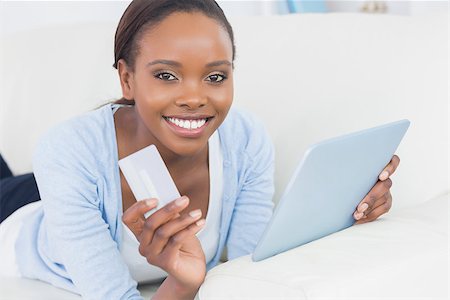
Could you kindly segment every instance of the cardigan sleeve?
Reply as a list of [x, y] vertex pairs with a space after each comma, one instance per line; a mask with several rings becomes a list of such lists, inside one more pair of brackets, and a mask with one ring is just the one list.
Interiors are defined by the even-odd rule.
[[66, 271], [69, 279], [84, 299], [143, 299], [136, 288], [137, 284], [131, 277], [126, 265], [122, 258], [116, 242], [112, 238], [108, 224], [102, 217], [102, 203], [98, 191], [101, 177], [96, 170], [96, 155], [86, 143], [73, 126], [62, 126], [51, 131], [41, 140], [33, 156], [33, 168], [43, 205], [45, 228], [49, 246], [56, 264], [61, 264]]
[[251, 126], [251, 132], [248, 136], [248, 140], [244, 151], [245, 159], [245, 169], [242, 173], [243, 180], [238, 192], [231, 220], [227, 243], [228, 259], [233, 259], [253, 252], [271, 217], [274, 205], [272, 200], [274, 192], [274, 147], [271, 140], [262, 123], [253, 119]]

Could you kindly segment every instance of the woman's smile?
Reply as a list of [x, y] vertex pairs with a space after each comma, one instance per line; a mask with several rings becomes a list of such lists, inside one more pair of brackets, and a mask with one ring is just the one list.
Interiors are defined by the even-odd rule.
[[212, 116], [200, 115], [196, 115], [198, 116], [192, 115], [194, 116], [163, 116], [163, 118], [168, 127], [177, 135], [181, 137], [188, 138], [197, 138], [203, 135], [204, 132], [214, 117]]

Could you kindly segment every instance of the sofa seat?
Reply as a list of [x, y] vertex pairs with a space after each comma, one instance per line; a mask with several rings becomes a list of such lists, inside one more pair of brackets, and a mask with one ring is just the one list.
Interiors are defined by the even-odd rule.
[[374, 222], [355, 226], [257, 263], [251, 261], [251, 256], [245, 256], [218, 266], [209, 272], [197, 298], [202, 300], [213, 299], [304, 299], [312, 300], [333, 299], [448, 299], [448, 214], [449, 193], [416, 206], [389, 214]]
[[[55, 287], [45, 282], [30, 279], [9, 277], [4, 277], [0, 276], [0, 300], [74, 300], [79, 300], [83, 298], [80, 295]], [[139, 290], [144, 299], [151, 299], [152, 295], [154, 295], [160, 284], [147, 284], [138, 287]]]

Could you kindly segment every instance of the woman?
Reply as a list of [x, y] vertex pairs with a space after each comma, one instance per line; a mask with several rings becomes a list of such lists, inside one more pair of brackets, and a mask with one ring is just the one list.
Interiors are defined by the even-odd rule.
[[[231, 108], [233, 96], [233, 66], [235, 51], [232, 29], [219, 6], [213, 0], [135, 0], [129, 6], [120, 20], [115, 37], [115, 62], [123, 93], [122, 99], [59, 125], [51, 130], [41, 139], [33, 158], [34, 173], [42, 200], [23, 206], [1, 223], [3, 229], [19, 223], [20, 231], [14, 240], [12, 269], [17, 275], [39, 279], [81, 294], [85, 299], [141, 299], [136, 286], [136, 278], [145, 275], [138, 281], [147, 281], [167, 277], [156, 292], [155, 299], [192, 299], [203, 281], [207, 270], [217, 264], [223, 249], [227, 245], [229, 260], [252, 252], [272, 213], [273, 179], [273, 146], [261, 123], [249, 114]], [[170, 172], [182, 197], [173, 201], [145, 219], [143, 214], [157, 206], [157, 198], [136, 201], [118, 167], [118, 160], [152, 144], [156, 145]], [[373, 220], [389, 210], [391, 203], [389, 176], [399, 164], [395, 156], [380, 176], [380, 180], [356, 209], [354, 216], [361, 223]], [[144, 267], [131, 261], [138, 251], [144, 258]], [[131, 232], [137, 240], [135, 245], [127, 232]]]

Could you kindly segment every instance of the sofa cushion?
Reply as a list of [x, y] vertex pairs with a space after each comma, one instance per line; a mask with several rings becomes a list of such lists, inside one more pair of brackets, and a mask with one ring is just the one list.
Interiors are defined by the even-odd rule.
[[350, 227], [345, 230], [262, 261], [255, 263], [247, 256], [222, 264], [208, 272], [206, 279], [199, 292], [197, 298], [201, 300], [216, 299], [262, 299], [266, 298], [281, 299], [291, 298], [300, 299], [414, 299], [447, 299], [448, 275], [448, 203], [450, 195], [446, 194], [440, 197], [386, 216], [374, 222]]

